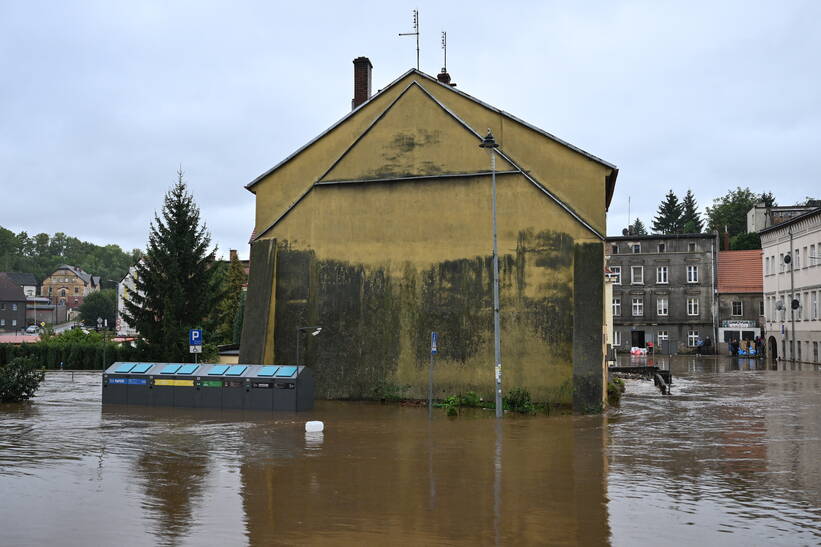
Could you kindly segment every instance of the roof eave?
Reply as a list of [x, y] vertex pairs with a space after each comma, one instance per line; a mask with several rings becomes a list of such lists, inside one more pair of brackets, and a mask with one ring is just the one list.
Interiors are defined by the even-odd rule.
[[[329, 133], [371, 102], [409, 75], [414, 73], [438, 85], [448, 89], [498, 114], [514, 121], [564, 146], [589, 159], [613, 170], [616, 175], [611, 174], [613, 189], [615, 186], [615, 182], [618, 170], [616, 166], [561, 139], [552, 134], [517, 117], [507, 112], [482, 101], [452, 86], [445, 84], [434, 77], [420, 71], [415, 68], [411, 68], [394, 80], [356, 108], [344, 116], [316, 137], [298, 149], [274, 166], [257, 177], [244, 187], [255, 194], [252, 188], [279, 168], [294, 158], [310, 146]], [[613, 192], [607, 200], [608, 208]]]

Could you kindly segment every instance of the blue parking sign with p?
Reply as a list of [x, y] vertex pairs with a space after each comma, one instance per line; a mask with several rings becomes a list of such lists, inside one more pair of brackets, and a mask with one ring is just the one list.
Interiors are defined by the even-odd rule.
[[203, 341], [202, 334], [202, 329], [191, 329], [189, 332], [189, 345], [193, 346], [198, 345], [202, 345]]

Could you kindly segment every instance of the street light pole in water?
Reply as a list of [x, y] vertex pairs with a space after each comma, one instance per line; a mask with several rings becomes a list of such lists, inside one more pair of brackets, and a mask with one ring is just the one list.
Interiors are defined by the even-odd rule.
[[493, 275], [493, 297], [494, 331], [495, 371], [495, 397], [496, 417], [501, 418], [503, 414], [502, 401], [502, 370], [500, 336], [500, 317], [499, 284], [498, 250], [497, 239], [497, 219], [496, 208], [497, 204], [496, 191], [496, 156], [495, 149], [499, 146], [492, 135], [492, 131], [488, 128], [488, 133], [479, 146], [489, 150], [491, 162], [492, 194], [492, 236], [493, 248], [492, 253]]

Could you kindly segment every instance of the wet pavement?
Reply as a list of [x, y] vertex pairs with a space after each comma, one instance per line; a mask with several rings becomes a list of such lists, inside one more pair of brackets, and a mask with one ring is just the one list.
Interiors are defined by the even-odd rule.
[[[620, 408], [601, 416], [508, 416], [498, 424], [491, 411], [470, 410], [450, 419], [438, 408], [429, 423], [426, 409], [374, 403], [320, 402], [310, 414], [270, 414], [100, 406], [100, 373], [49, 372], [37, 398], [25, 405], [0, 405], [0, 545], [227, 545], [404, 543], [411, 545], [493, 544], [674, 545], [817, 545], [821, 541], [821, 370], [816, 366], [767, 365], [762, 361], [707, 357], [656, 358], [655, 362], [673, 372], [672, 396], [662, 396], [651, 382], [630, 381]], [[323, 434], [305, 434], [304, 421], [322, 419], [327, 425]]]

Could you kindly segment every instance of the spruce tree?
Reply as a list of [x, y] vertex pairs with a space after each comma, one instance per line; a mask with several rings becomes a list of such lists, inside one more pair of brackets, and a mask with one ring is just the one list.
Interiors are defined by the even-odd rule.
[[628, 233], [631, 235], [648, 235], [646, 228], [642, 221], [637, 217], [634, 223], [628, 227]]
[[664, 200], [660, 203], [657, 215], [653, 221], [652, 228], [655, 233], [664, 234], [669, 234], [680, 233], [682, 228], [682, 206], [674, 192], [670, 189], [666, 195]]
[[[165, 196], [161, 216], [156, 215], [150, 226], [147, 249], [141, 261], [136, 264], [135, 290], [131, 294], [131, 301], [126, 300], [126, 321], [137, 329], [147, 346], [149, 355], [155, 359], [171, 362], [184, 362], [192, 360], [188, 345], [188, 329], [200, 327], [221, 297], [221, 289], [217, 282], [217, 269], [213, 267], [215, 249], [209, 249], [212, 240], [205, 225], [200, 223], [200, 212], [185, 184], [182, 171], [178, 171], [178, 180]], [[208, 332], [203, 335], [208, 343]]]
[[698, 211], [698, 205], [691, 190], [688, 190], [682, 202], [682, 214], [681, 218], [682, 230], [683, 233], [702, 233], [703, 229], [703, 222]]

